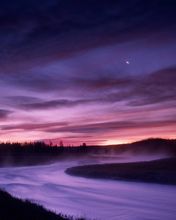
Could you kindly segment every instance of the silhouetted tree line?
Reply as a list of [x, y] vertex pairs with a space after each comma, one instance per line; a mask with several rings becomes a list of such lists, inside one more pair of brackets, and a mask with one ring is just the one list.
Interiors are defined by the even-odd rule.
[[0, 143], [0, 166], [5, 165], [3, 166], [10, 165], [31, 165], [49, 162], [53, 162], [53, 160], [63, 159], [67, 157], [79, 157], [86, 156], [92, 154], [100, 155], [107, 154], [113, 154], [130, 153], [134, 154], [147, 153], [151, 154], [160, 153], [165, 153], [172, 156], [176, 156], [176, 140], [156, 139], [149, 139], [140, 141], [129, 144], [125, 144], [108, 146], [86, 146], [86, 142], [77, 147], [69, 146], [65, 147], [63, 143], [59, 142], [59, 146], [50, 144], [47, 144], [43, 142], [23, 143]]
[[58, 159], [61, 159], [65, 157], [71, 157], [76, 156], [76, 157], [84, 155], [88, 152], [88, 147], [87, 149], [86, 144], [83, 144], [77, 147], [72, 147], [70, 146], [64, 147], [63, 142], [60, 146], [55, 145], [47, 144], [43, 142], [32, 142], [30, 143], [0, 143], [0, 165], [9, 165], [13, 164], [26, 165], [30, 165], [48, 162]]
[[61, 140], [59, 146], [57, 145], [47, 144], [43, 142], [34, 142], [26, 143], [0, 143], [0, 152], [4, 152], [2, 153], [9, 152], [13, 152], [17, 153], [24, 152], [31, 152], [40, 153], [45, 152], [49, 153], [49, 152], [53, 153], [60, 152], [78, 152], [83, 151], [83, 153], [86, 149], [86, 144], [84, 143], [81, 145], [76, 147], [66, 146], [64, 148], [64, 145], [62, 141]]
[[145, 140], [134, 142], [130, 144], [113, 145], [109, 146], [87, 146], [86, 143], [81, 144], [83, 145], [77, 146], [64, 146], [63, 142], [61, 140], [59, 144], [60, 145], [45, 144], [47, 143], [41, 142], [33, 142], [27, 143], [29, 142], [23, 143], [0, 143], [0, 154], [3, 153], [35, 153], [40, 154], [45, 153], [49, 154], [49, 153], [53, 154], [62, 153], [78, 153], [95, 152], [106, 153], [123, 152], [127, 151], [136, 152], [149, 151], [153, 152], [163, 150], [163, 151], [176, 152], [176, 140], [174, 139], [173, 139], [172, 139], [150, 138]]

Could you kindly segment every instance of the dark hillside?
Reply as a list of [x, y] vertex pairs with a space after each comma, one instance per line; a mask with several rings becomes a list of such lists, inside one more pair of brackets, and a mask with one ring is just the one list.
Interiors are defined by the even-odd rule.
[[110, 164], [92, 165], [80, 166], [69, 168], [66, 171], [67, 174], [84, 177], [93, 178], [120, 180], [135, 181], [149, 182], [153, 183], [168, 184], [176, 185], [176, 158], [170, 158], [166, 159], [163, 159], [145, 162], [139, 162], [115, 164]]
[[[6, 192], [0, 190], [0, 219], [3, 220], [73, 220], [73, 218], [71, 217], [64, 216], [60, 214], [58, 215], [50, 211], [46, 210], [41, 206], [36, 204], [34, 204], [29, 201], [23, 201], [19, 199], [15, 198], [14, 198], [9, 194]], [[85, 220], [81, 218], [77, 219], [75, 220]]]

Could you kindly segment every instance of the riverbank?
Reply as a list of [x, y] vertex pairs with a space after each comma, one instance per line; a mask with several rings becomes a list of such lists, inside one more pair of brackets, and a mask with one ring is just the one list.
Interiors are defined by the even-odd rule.
[[138, 181], [145, 182], [164, 184], [167, 184], [176, 185], [176, 158], [174, 157], [175, 158], [162, 159], [153, 161], [143, 162], [126, 163], [112, 164], [92, 165], [80, 166], [69, 168], [65, 171], [67, 174], [82, 177], [101, 179], [116, 180]]
[[11, 195], [4, 191], [0, 190], [0, 219], [5, 220], [40, 220], [38, 219], [47, 220], [74, 220], [72, 219], [79, 220], [85, 220], [82, 218], [76, 219], [72, 217], [65, 216], [60, 214], [56, 214], [43, 208], [43, 207], [37, 204], [34, 204], [29, 201], [25, 200], [21, 200], [13, 197]]

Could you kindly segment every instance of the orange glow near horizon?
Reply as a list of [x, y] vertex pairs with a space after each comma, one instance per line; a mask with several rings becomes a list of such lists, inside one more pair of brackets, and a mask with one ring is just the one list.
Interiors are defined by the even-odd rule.
[[[41, 141], [44, 140], [44, 142], [48, 144], [52, 143], [54, 145], [58, 145], [61, 140], [63, 141], [65, 147], [66, 146], [78, 146], [82, 144], [84, 141], [88, 146], [95, 145], [104, 145], [102, 146], [110, 145], [114, 145], [130, 143], [150, 138], [157, 138], [172, 139], [176, 139], [176, 134], [175, 136], [174, 132], [171, 133], [169, 128], [168, 132], [165, 128], [161, 130], [160, 128], [156, 133], [156, 129], [149, 129], [152, 131], [153, 135], [150, 133], [144, 135], [141, 129], [141, 135], [139, 135], [139, 130], [137, 129], [128, 130], [128, 133], [126, 130], [119, 135], [120, 134], [116, 135], [119, 136], [115, 138], [116, 134], [113, 130], [113, 135], [111, 134], [101, 136], [101, 138], [100, 139], [92, 137], [81, 137], [77, 136], [73, 137], [69, 137], [69, 139], [66, 135], [65, 137], [61, 136], [58, 138], [52, 138], [46, 139], [47, 134], [45, 134], [41, 132], [36, 133], [35, 131], [31, 131], [27, 133], [25, 133], [19, 137], [19, 132], [14, 132], [11, 134], [11, 138], [9, 138], [9, 134], [4, 135], [3, 138], [1, 135], [0, 141], [3, 142], [18, 142], [22, 143], [27, 142]], [[145, 133], [146, 133], [146, 130], [144, 129]], [[126, 134], [129, 133], [129, 136]]]

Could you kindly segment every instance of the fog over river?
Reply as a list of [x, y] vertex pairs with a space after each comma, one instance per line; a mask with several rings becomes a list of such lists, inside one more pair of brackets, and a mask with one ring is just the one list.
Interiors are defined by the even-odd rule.
[[49, 165], [45, 165], [28, 167], [16, 167], [0, 168], [0, 187], [11, 193], [11, 194], [21, 198], [29, 199], [42, 205], [47, 208], [55, 211], [59, 213], [85, 217], [88, 219], [107, 220], [176, 220], [176, 187], [174, 186], [155, 184], [130, 182], [126, 181], [119, 181], [97, 180], [70, 176], [64, 173], [66, 168], [78, 165], [97, 163], [112, 162], [116, 161], [120, 162], [146, 160], [150, 158], [132, 157], [128, 158], [126, 157], [97, 159], [97, 157], [92, 157], [92, 159], [82, 160], [77, 161], [73, 160], [67, 160]]

